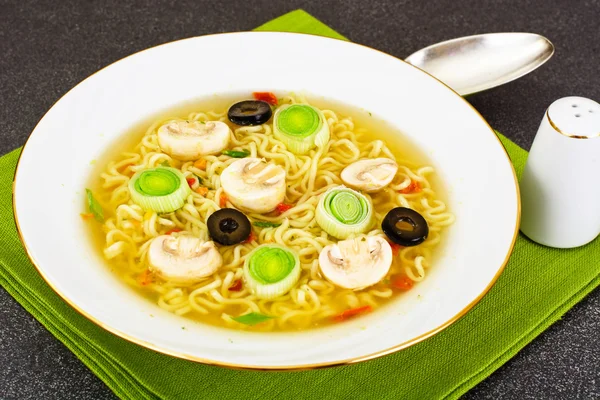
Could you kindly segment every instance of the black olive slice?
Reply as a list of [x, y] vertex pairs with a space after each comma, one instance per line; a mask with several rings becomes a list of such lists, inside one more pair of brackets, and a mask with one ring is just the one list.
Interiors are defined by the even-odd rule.
[[382, 230], [391, 241], [404, 247], [415, 246], [426, 240], [429, 230], [427, 223], [423, 216], [414, 210], [403, 207], [397, 207], [388, 212], [382, 222]]
[[254, 100], [247, 100], [236, 103], [229, 108], [228, 117], [231, 122], [238, 125], [247, 126], [260, 125], [265, 123], [272, 117], [272, 111], [270, 106], [267, 102]]
[[229, 208], [224, 208], [215, 212], [208, 218], [207, 225], [210, 236], [216, 242], [223, 245], [231, 245], [243, 242], [248, 238], [251, 232], [251, 224], [247, 217], [241, 212], [235, 209]]

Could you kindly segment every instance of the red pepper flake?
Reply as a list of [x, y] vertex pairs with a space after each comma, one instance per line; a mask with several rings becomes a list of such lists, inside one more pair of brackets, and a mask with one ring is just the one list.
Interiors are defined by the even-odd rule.
[[181, 232], [182, 230], [182, 229], [177, 227], [175, 228], [174, 228], [166, 232], [165, 235], [170, 235], [177, 232]]
[[193, 188], [194, 184], [195, 186], [196, 180], [195, 178], [194, 178], [186, 178], [186, 180], [190, 188]]
[[242, 280], [240, 279], [236, 280], [228, 289], [230, 291], [238, 292], [242, 290]]
[[90, 213], [81, 213], [80, 215], [84, 220], [88, 220], [94, 218], [94, 214]]
[[207, 164], [207, 160], [205, 159], [200, 159], [196, 161], [193, 163], [194, 167], [199, 169], [202, 170], [206, 170]]
[[272, 93], [270, 92], [253, 92], [253, 96], [256, 100], [263, 101], [264, 101], [272, 105], [277, 105], [278, 103], [277, 97]]
[[278, 214], [279, 215], [280, 215], [292, 208], [293, 208], [293, 205], [285, 204], [286, 203], [281, 203], [276, 206], [276, 210]]
[[255, 231], [251, 231], [248, 237], [243, 243], [250, 243], [256, 240], [257, 238], [254, 232]]
[[346, 310], [340, 314], [334, 317], [333, 316], [333, 321], [336, 322], [341, 322], [346, 320], [357, 315], [370, 312], [372, 311], [372, 307], [369, 305], [365, 306], [352, 309]]
[[208, 188], [201, 186], [199, 186], [199, 187], [195, 189], [195, 192], [203, 196], [207, 196], [205, 195], [208, 194]]
[[149, 285], [153, 280], [152, 274], [149, 269], [147, 269], [143, 272], [142, 272], [138, 278], [138, 283], [139, 281], [140, 285], [145, 286]]
[[407, 187], [403, 189], [398, 191], [399, 193], [406, 194], [410, 194], [420, 192], [422, 191], [422, 189], [419, 182], [415, 181], [411, 181], [411, 183]]
[[392, 254], [393, 256], [397, 256], [399, 254], [400, 250], [404, 248], [403, 246], [397, 244], [392, 242], [388, 242], [390, 245], [392, 250]]
[[414, 281], [409, 278], [405, 276], [393, 280], [395, 281], [392, 282], [392, 286], [398, 289], [406, 291], [410, 290], [414, 285]]
[[219, 204], [221, 208], [225, 208], [227, 204], [228, 199], [226, 194], [222, 193], [221, 192], [219, 199]]

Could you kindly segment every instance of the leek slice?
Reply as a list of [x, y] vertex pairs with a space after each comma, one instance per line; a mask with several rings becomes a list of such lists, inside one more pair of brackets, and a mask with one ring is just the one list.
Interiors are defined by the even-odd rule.
[[329, 141], [330, 137], [329, 127], [322, 112], [318, 109], [309, 105], [303, 104], [295, 104], [291, 105], [284, 105], [278, 108], [275, 114], [273, 126], [274, 128], [274, 137], [284, 143], [287, 149], [296, 154], [305, 154], [316, 146], [323, 147]]
[[363, 233], [368, 230], [371, 225], [373, 213], [373, 208], [369, 199], [362, 194], [342, 185], [330, 189], [321, 196], [316, 211], [316, 220], [320, 227], [329, 234], [339, 239], [345, 239], [354, 234]]
[[234, 158], [243, 158], [247, 157], [251, 154], [250, 151], [246, 150], [239, 151], [233, 150], [226, 150], [222, 151], [222, 155], [225, 155]]
[[299, 258], [297, 254], [291, 250], [282, 246], [275, 244], [264, 244], [253, 250], [247, 257], [244, 264], [243, 271], [245, 284], [253, 294], [262, 299], [273, 299], [286, 293], [295, 285], [299, 278], [301, 270]]
[[132, 201], [140, 206], [146, 211], [155, 211], [161, 213], [165, 213], [174, 211], [182, 207], [191, 191], [184, 175], [178, 170], [174, 168], [159, 167], [140, 171], [135, 174], [129, 181], [129, 190]]
[[258, 313], [253, 312], [236, 317], [232, 317], [233, 320], [243, 324], [252, 326], [269, 320], [274, 318], [274, 317]]
[[270, 228], [268, 227], [275, 228], [281, 226], [281, 223], [265, 221], [256, 221], [251, 224], [254, 226], [264, 228]]
[[95, 198], [91, 190], [86, 188], [86, 193], [89, 211], [93, 214], [94, 218], [99, 222], [104, 222], [104, 215], [103, 210], [101, 206]]

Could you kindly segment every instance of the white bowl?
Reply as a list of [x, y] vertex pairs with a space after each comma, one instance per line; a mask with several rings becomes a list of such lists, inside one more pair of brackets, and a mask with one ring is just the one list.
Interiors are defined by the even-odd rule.
[[[75, 309], [94, 322], [113, 333], [135, 343], [171, 355], [216, 365], [265, 369], [294, 369], [357, 362], [400, 350], [429, 337], [456, 321], [480, 300], [498, 278], [511, 253], [518, 230], [520, 205], [515, 171], [493, 130], [471, 105], [446, 86], [420, 70], [382, 52], [348, 42], [302, 34], [255, 32], [211, 35], [178, 41], [136, 53], [99, 71], [72, 89], [52, 107], [35, 128], [20, 157], [14, 185], [14, 212], [21, 238], [31, 259], [50, 286]], [[363, 108], [399, 128], [429, 155], [449, 190], [450, 207], [457, 219], [447, 234], [446, 251], [424, 281], [386, 307], [346, 323], [321, 329], [280, 333], [258, 333], [230, 330], [191, 322], [159, 308], [120, 282], [97, 252], [79, 215], [84, 208], [84, 191], [93, 167], [89, 164], [136, 122], [185, 101], [225, 92], [250, 92], [258, 90], [302, 91]]]

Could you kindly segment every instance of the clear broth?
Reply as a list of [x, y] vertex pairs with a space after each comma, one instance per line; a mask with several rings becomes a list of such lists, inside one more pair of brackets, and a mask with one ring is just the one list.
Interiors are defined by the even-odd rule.
[[[151, 116], [134, 125], [120, 136], [95, 163], [89, 186], [94, 193], [102, 192], [100, 173], [104, 171], [108, 162], [114, 160], [124, 151], [131, 151], [140, 141], [148, 129], [155, 121], [170, 118], [186, 118], [190, 113], [208, 110], [225, 110], [233, 103], [249, 97], [244, 95], [216, 96], [182, 104]], [[333, 110], [340, 116], [351, 116], [355, 124], [355, 129], [364, 128], [369, 132], [362, 137], [374, 140], [383, 140], [396, 158], [399, 165], [406, 161], [420, 166], [433, 165], [423, 152], [403, 134], [384, 121], [372, 115], [369, 111], [316, 97], [308, 97], [309, 103], [319, 108]], [[111, 270], [141, 295], [156, 304], [158, 294], [141, 285], [132, 284], [130, 279], [126, 279], [130, 272], [117, 267], [109, 260], [105, 260], [103, 253], [106, 241], [102, 225], [92, 220], [88, 223], [91, 238], [100, 255], [110, 266]], [[221, 317], [222, 310], [204, 315], [192, 312], [183, 316], [188, 319], [213, 325], [229, 327]], [[438, 199], [447, 204], [446, 193], [437, 173], [427, 178]], [[335, 319], [326, 319], [301, 328], [288, 327], [282, 328], [276, 326], [267, 330], [285, 331], [318, 327], [334, 323]], [[376, 311], [380, 311], [404, 292], [395, 288], [392, 297], [381, 301]], [[443, 231], [441, 235], [442, 242], [437, 244], [433, 256], [429, 261], [433, 265], [443, 251]], [[229, 305], [226, 312], [231, 315], [238, 315], [247, 309], [243, 306]], [[266, 330], [259, 325], [252, 326], [238, 326], [237, 328], [253, 330]], [[105, 210], [105, 218], [115, 217], [112, 210]], [[383, 286], [389, 287], [390, 283], [382, 281], [372, 288]], [[343, 311], [343, 303], [332, 305]], [[227, 121], [232, 130], [238, 127]], [[400, 262], [396, 259], [394, 263]]]

